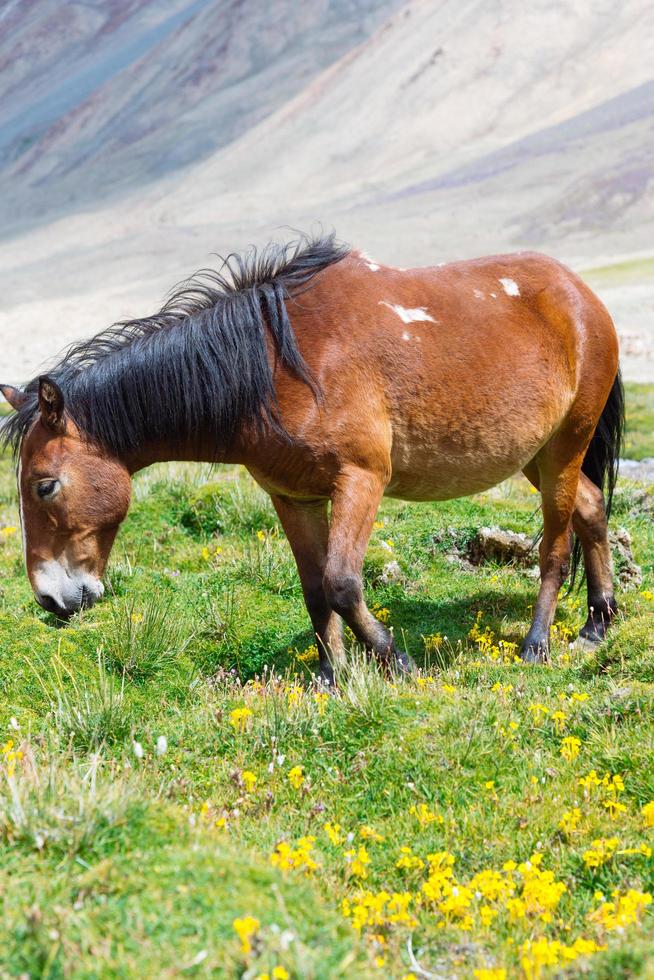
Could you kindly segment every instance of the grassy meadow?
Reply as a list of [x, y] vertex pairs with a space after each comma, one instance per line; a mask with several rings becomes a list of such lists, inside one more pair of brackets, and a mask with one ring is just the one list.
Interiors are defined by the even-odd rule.
[[[24, 573], [12, 462], [0, 460], [0, 977], [49, 977], [439, 978], [654, 977], [654, 494], [622, 481], [612, 524], [629, 530], [643, 583], [618, 595], [622, 613], [608, 641], [590, 655], [570, 645], [586, 611], [584, 593], [571, 593], [559, 603], [551, 666], [531, 668], [516, 661], [516, 646], [526, 631], [538, 583], [527, 568], [486, 564], [474, 569], [456, 556], [480, 526], [495, 525], [536, 534], [539, 500], [520, 479], [470, 499], [438, 504], [383, 503], [364, 567], [370, 604], [421, 666], [415, 678], [395, 683], [383, 678], [354, 645], [335, 696], [324, 695], [310, 683], [317, 658], [292, 558], [268, 500], [240, 470], [171, 464], [154, 467], [135, 478], [132, 509], [113, 550], [106, 600], [62, 628], [36, 605]], [[629, 387], [628, 455], [654, 456], [654, 387]]]

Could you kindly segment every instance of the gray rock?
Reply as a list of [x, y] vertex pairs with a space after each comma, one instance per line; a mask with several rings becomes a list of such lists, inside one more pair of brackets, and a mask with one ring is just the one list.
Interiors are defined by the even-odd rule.
[[474, 565], [479, 565], [487, 561], [491, 561], [502, 564], [513, 564], [525, 566], [533, 566], [537, 560], [537, 551], [532, 538], [524, 534], [511, 531], [497, 527], [481, 527], [469, 543], [467, 557]]

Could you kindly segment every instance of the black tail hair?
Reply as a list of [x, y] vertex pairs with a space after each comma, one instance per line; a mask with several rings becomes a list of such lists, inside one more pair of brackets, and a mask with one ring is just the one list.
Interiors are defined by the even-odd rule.
[[[614, 490], [617, 481], [619, 461], [623, 442], [625, 423], [625, 413], [624, 390], [619, 370], [582, 464], [582, 472], [598, 487], [604, 492], [607, 521], [611, 514]], [[575, 580], [582, 558], [582, 548], [580, 540], [575, 536], [571, 558], [570, 573], [570, 590], [574, 587]]]

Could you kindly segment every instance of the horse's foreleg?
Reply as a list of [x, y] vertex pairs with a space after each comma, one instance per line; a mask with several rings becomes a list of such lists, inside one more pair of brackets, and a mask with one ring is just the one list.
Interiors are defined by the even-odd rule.
[[588, 617], [579, 637], [592, 643], [598, 643], [603, 639], [610, 622], [618, 609], [614, 594], [612, 562], [608, 538], [606, 513], [603, 495], [600, 489], [581, 473], [572, 520], [574, 529], [582, 544], [587, 582], [588, 598]]
[[341, 621], [327, 601], [323, 586], [323, 578], [327, 557], [327, 549], [329, 530], [327, 500], [313, 503], [298, 502], [281, 496], [272, 496], [272, 500], [296, 560], [306, 606], [315, 632], [319, 655], [319, 676], [324, 683], [332, 685], [334, 681], [334, 663], [344, 656]]
[[407, 672], [414, 668], [411, 659], [395, 646], [392, 634], [371, 614], [364, 600], [362, 573], [364, 557], [376, 514], [384, 489], [383, 481], [375, 474], [352, 466], [342, 473], [332, 499], [332, 509], [327, 561], [323, 581], [325, 594], [332, 609], [343, 618], [359, 641], [390, 669]]
[[531, 626], [521, 650], [523, 660], [534, 663], [542, 663], [548, 659], [550, 631], [554, 619], [559, 590], [567, 574], [572, 543], [571, 519], [576, 497], [580, 466], [580, 459], [576, 460], [557, 472], [550, 459], [545, 458], [538, 466], [542, 499], [543, 521], [543, 534], [540, 549], [541, 584]]

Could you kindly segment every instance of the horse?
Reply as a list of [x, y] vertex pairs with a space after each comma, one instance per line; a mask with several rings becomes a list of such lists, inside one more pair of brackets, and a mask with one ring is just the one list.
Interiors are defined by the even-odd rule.
[[4, 384], [1, 390], [15, 412], [4, 418], [2, 438], [15, 455], [26, 568], [38, 604], [59, 617], [67, 617], [103, 595], [102, 578], [116, 533], [129, 508], [131, 475], [157, 461], [190, 460], [242, 464], [269, 494], [293, 553], [320, 655], [319, 676], [328, 685], [334, 682], [334, 666], [344, 655], [341, 621], [389, 670], [408, 672], [414, 665], [366, 605], [362, 577], [364, 556], [382, 496], [414, 501], [443, 500], [478, 493], [521, 471], [541, 494], [540, 586], [531, 624], [520, 650], [524, 662], [545, 663], [559, 590], [583, 552], [589, 611], [580, 635], [588, 643], [600, 643], [617, 611], [607, 528], [625, 415], [616, 333], [608, 311], [582, 280], [554, 259], [533, 252], [499, 255], [410, 270], [384, 265], [324, 234], [227, 257], [219, 271], [202, 270], [180, 286], [155, 316], [124, 321], [72, 346], [51, 370], [20, 389]]

